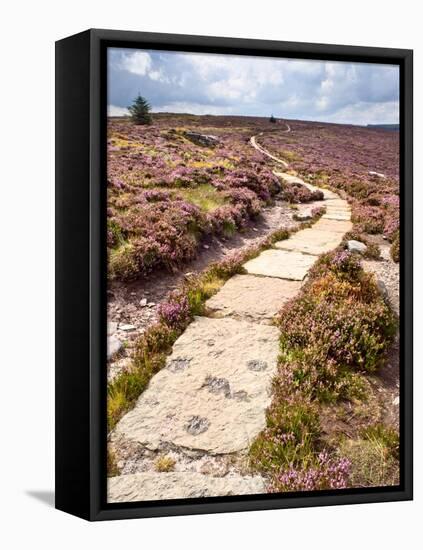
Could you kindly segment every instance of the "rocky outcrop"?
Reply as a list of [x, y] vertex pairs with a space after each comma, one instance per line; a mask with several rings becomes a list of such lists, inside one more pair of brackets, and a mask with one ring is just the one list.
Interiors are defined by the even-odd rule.
[[217, 146], [220, 142], [216, 136], [212, 135], [203, 134], [191, 131], [187, 131], [183, 133], [185, 137], [197, 145], [208, 147], [213, 147]]

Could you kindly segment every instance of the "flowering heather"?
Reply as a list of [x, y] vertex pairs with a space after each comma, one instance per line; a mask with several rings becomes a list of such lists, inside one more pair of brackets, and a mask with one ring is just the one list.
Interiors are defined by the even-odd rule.
[[396, 320], [381, 296], [372, 275], [364, 272], [356, 255], [344, 250], [337, 250], [332, 253], [322, 255], [309, 273], [309, 278], [298, 296], [285, 304], [277, 320], [280, 331], [280, 353], [277, 372], [272, 383], [272, 402], [266, 414], [266, 427], [252, 444], [249, 455], [251, 468], [269, 475], [271, 480], [269, 490], [273, 492], [333, 489], [349, 487], [352, 462], [324, 442], [320, 420], [320, 410], [325, 406], [348, 402], [364, 401], [368, 398], [369, 384], [364, 375], [375, 371], [381, 363], [396, 331]]
[[[363, 272], [353, 254], [343, 251], [326, 256], [320, 265], [329, 264], [331, 272], [311, 280], [297, 299], [290, 303], [282, 310], [279, 321], [282, 351], [289, 350], [289, 358], [295, 365], [296, 376], [300, 385], [309, 375], [314, 378], [316, 370], [321, 373], [322, 377], [336, 380], [338, 373], [346, 368], [360, 372], [372, 372], [377, 368], [395, 334], [396, 323], [392, 313], [379, 294], [375, 283], [371, 277]], [[318, 391], [318, 385], [313, 388]]]
[[190, 310], [188, 300], [186, 296], [175, 293], [168, 301], [161, 303], [158, 307], [158, 316], [161, 322], [173, 328], [179, 328], [177, 329], [185, 328], [190, 317]]
[[[250, 135], [265, 128], [267, 123], [259, 119], [244, 118], [241, 127], [234, 125], [234, 119], [227, 117], [208, 117], [155, 115], [153, 125], [147, 127], [134, 125], [127, 121], [109, 119], [108, 127], [108, 224], [109, 274], [110, 278], [131, 279], [147, 275], [156, 268], [176, 269], [183, 262], [196, 256], [201, 237], [211, 234], [228, 234], [240, 228], [257, 215], [281, 188], [279, 180], [273, 173], [262, 155], [252, 149], [248, 142]], [[217, 147], [203, 147], [192, 142], [184, 135], [187, 129], [218, 135]]]
[[[297, 121], [290, 121], [291, 133], [269, 132], [260, 137], [260, 143], [274, 154], [287, 160], [291, 167], [317, 185], [327, 184], [346, 193], [350, 197], [353, 213], [353, 222], [360, 224], [367, 233], [384, 233], [391, 242], [394, 238], [399, 218], [399, 133], [355, 126]], [[378, 172], [379, 176], [370, 172]]]
[[294, 204], [302, 203], [306, 203], [316, 201], [323, 200], [324, 196], [322, 191], [319, 190], [311, 191], [304, 186], [300, 184], [291, 184], [284, 186], [282, 193], [283, 198], [287, 201]]
[[329, 489], [342, 489], [347, 487], [351, 468], [351, 462], [346, 458], [331, 458], [325, 450], [318, 454], [316, 465], [306, 469], [300, 469], [292, 468], [283, 471], [273, 479], [270, 488], [270, 492], [311, 491]]

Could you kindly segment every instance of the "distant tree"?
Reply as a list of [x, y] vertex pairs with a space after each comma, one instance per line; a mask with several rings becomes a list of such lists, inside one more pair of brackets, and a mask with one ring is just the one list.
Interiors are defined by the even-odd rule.
[[129, 112], [132, 119], [135, 124], [152, 124], [152, 118], [150, 113], [151, 109], [151, 106], [147, 100], [139, 94], [134, 100], [132, 105], [128, 107]]
[[275, 117], [272, 115], [274, 114], [272, 114], [269, 120], [269, 122], [274, 123], [278, 122], [277, 121]]

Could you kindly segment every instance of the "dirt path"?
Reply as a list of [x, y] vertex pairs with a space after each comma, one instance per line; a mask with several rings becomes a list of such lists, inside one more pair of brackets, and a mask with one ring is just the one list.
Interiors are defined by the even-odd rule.
[[[206, 305], [210, 315], [196, 318], [175, 343], [164, 369], [155, 375], [133, 409], [120, 420], [111, 436], [111, 443], [118, 452], [121, 475], [108, 480], [109, 502], [120, 502], [237, 494], [255, 494], [265, 492], [265, 479], [245, 473], [246, 457], [250, 444], [265, 426], [265, 411], [270, 403], [270, 384], [277, 367], [279, 333], [271, 320], [284, 303], [297, 294], [307, 273], [320, 254], [334, 249], [341, 243], [344, 233], [352, 228], [350, 206], [335, 193], [323, 189], [326, 212], [311, 228], [296, 232], [290, 239], [278, 242], [270, 249], [244, 264], [245, 274], [232, 277]], [[279, 172], [278, 176], [289, 182], [294, 176]], [[171, 465], [172, 472], [160, 472], [164, 464]], [[285, 162], [264, 153], [281, 164]], [[252, 137], [252, 146], [258, 146]]]

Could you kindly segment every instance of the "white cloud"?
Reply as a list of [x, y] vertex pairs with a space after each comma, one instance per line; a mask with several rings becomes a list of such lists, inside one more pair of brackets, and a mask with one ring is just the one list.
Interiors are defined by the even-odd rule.
[[112, 49], [109, 60], [109, 101], [112, 105], [124, 107], [130, 104], [139, 92], [151, 102], [154, 111], [162, 110], [177, 112], [271, 116], [312, 120], [322, 120], [357, 123], [376, 122], [394, 122], [398, 120], [399, 73], [398, 67], [386, 65], [272, 58], [245, 56], [228, 56], [213, 54], [197, 54], [176, 52]]
[[135, 52], [127, 54], [123, 57], [121, 65], [123, 69], [124, 69], [131, 73], [142, 76], [146, 75], [151, 67], [152, 63], [151, 58], [148, 52], [140, 51], [135, 51]]
[[359, 124], [363, 125], [381, 123], [389, 123], [394, 124], [399, 123], [399, 104], [398, 100], [393, 102], [380, 103], [362, 102], [351, 104], [346, 106], [332, 114], [325, 116], [323, 120], [330, 122]]
[[108, 116], [128, 116], [129, 112], [127, 108], [117, 106], [113, 105], [108, 105]]
[[198, 115], [219, 115], [232, 114], [232, 107], [226, 107], [214, 106], [206, 104], [202, 104], [186, 102], [175, 102], [165, 105], [161, 105], [154, 109], [154, 112], [188, 113]]

